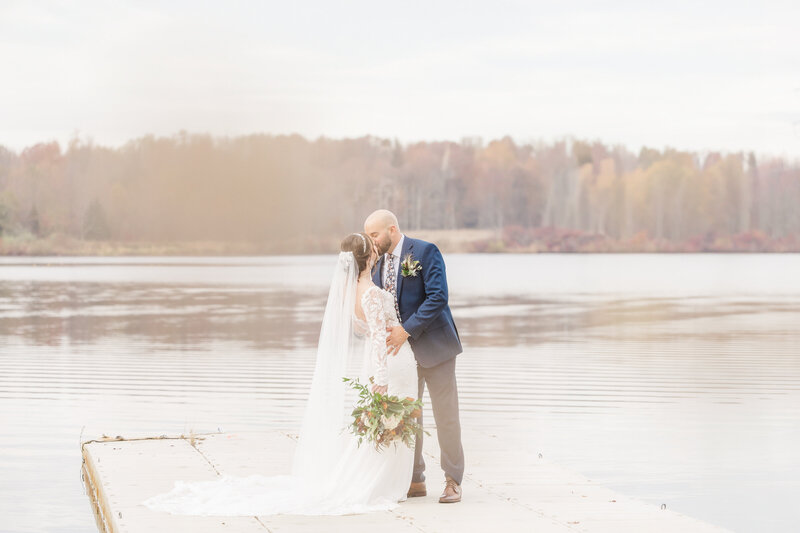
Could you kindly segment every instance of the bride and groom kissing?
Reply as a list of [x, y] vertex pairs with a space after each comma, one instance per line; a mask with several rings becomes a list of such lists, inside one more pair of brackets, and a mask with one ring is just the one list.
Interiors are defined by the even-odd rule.
[[435, 421], [445, 482], [439, 503], [461, 502], [464, 465], [455, 370], [456, 356], [463, 351], [448, 303], [448, 289], [443, 256], [434, 244], [403, 235], [396, 216], [388, 210], [377, 210], [367, 217], [363, 231], [346, 236], [342, 242], [322, 321], [314, 373], [290, 475], [234, 477], [226, 475], [212, 481], [188, 483], [177, 481], [172, 491], [151, 498], [142, 503], [151, 509], [176, 514], [228, 516], [240, 515], [259, 516], [279, 514], [340, 515], [392, 509], [407, 498], [427, 496], [422, 431], [416, 435], [413, 449], [403, 443], [385, 447], [359, 446], [355, 437], [342, 431], [354, 402], [341, 377], [348, 373], [370, 380], [373, 393], [420, 399], [427, 386]]

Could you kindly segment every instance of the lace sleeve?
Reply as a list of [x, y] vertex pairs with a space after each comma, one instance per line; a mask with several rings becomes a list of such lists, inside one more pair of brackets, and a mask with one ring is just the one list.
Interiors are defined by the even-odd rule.
[[388, 384], [387, 367], [387, 348], [386, 343], [387, 333], [386, 329], [387, 323], [383, 307], [380, 290], [369, 289], [364, 295], [362, 304], [369, 328], [369, 343], [370, 355], [375, 374], [374, 377], [374, 384], [384, 386]]

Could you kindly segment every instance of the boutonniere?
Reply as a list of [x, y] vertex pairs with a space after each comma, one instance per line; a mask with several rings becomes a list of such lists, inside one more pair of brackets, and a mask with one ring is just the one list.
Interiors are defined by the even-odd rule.
[[418, 273], [422, 271], [422, 266], [420, 265], [418, 260], [413, 260], [410, 253], [405, 256], [400, 266], [401, 268], [401, 273], [404, 278], [409, 276], [416, 277]]

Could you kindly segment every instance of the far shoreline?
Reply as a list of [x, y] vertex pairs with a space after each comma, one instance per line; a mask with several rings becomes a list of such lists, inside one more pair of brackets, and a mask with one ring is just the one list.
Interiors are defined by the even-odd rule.
[[[606, 236], [552, 228], [529, 228], [507, 227], [503, 229], [418, 230], [406, 231], [406, 235], [435, 243], [445, 254], [503, 254], [631, 254], [654, 253], [677, 254], [716, 253], [800, 253], [800, 237], [771, 238], [759, 232], [751, 232], [730, 236], [702, 236], [678, 242], [664, 239], [651, 239], [641, 233], [626, 239], [614, 239]], [[191, 241], [153, 242], [110, 240], [106, 241], [80, 239], [60, 234], [54, 234], [46, 237], [16, 236], [0, 236], [0, 257], [56, 257], [195, 256], [265, 256], [326, 254], [338, 250], [339, 238], [330, 236], [314, 237], [279, 242], [217, 241]]]

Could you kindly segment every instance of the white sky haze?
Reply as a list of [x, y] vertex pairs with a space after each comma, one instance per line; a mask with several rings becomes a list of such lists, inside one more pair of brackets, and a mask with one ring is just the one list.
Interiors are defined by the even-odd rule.
[[171, 135], [180, 130], [219, 135], [298, 133], [308, 137], [355, 137], [368, 134], [408, 141], [510, 136], [521, 142], [576, 136], [637, 149], [643, 145], [695, 150], [746, 150], [800, 158], [800, 2], [613, 2], [105, 2], [45, 2], [0, 0], [0, 144], [16, 150], [47, 139], [64, 143], [74, 135], [113, 147], [146, 134]]

